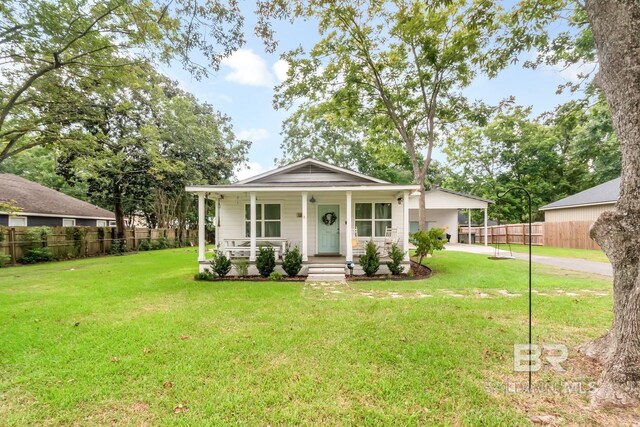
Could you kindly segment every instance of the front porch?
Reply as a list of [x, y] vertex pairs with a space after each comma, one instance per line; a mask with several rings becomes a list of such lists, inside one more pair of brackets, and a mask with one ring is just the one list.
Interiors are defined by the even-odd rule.
[[307, 271], [310, 265], [335, 265], [346, 266], [346, 261], [357, 261], [357, 256], [363, 252], [366, 242], [373, 240], [378, 247], [381, 257], [386, 257], [386, 249], [395, 243], [405, 254], [405, 262], [409, 262], [409, 200], [420, 187], [416, 185], [398, 185], [311, 159], [301, 161], [233, 184], [223, 185], [207, 185], [187, 187], [187, 191], [196, 193], [198, 198], [199, 244], [198, 256], [201, 272], [206, 266], [204, 237], [207, 199], [215, 202], [215, 247], [231, 258], [247, 258], [253, 269], [261, 245], [273, 248], [277, 258], [281, 259], [287, 247], [299, 247]]

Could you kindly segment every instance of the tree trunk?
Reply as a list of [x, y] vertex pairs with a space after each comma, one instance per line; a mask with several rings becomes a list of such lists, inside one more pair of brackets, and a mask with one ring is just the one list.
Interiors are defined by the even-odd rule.
[[125, 241], [125, 222], [123, 205], [122, 200], [122, 191], [120, 185], [114, 180], [113, 189], [114, 212], [116, 219], [116, 237], [117, 239]]
[[613, 268], [614, 318], [611, 330], [603, 337], [582, 347], [583, 352], [599, 359], [605, 365], [599, 386], [592, 397], [592, 404], [597, 407], [626, 406], [637, 406], [640, 402], [640, 203], [640, 32], [640, 3], [636, 0], [587, 0], [585, 4], [596, 44], [600, 68], [596, 81], [603, 91], [611, 112], [614, 126], [620, 143], [622, 162], [620, 196], [614, 211], [604, 213], [592, 226], [591, 235], [600, 245], [611, 261]]
[[424, 183], [425, 179], [425, 176], [417, 176], [417, 182], [420, 186], [419, 201], [419, 230], [427, 230], [426, 204], [426, 191]]

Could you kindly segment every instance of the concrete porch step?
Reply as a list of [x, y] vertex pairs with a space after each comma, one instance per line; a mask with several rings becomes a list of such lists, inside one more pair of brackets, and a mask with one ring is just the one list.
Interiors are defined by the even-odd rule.
[[308, 274], [306, 282], [345, 282], [345, 277], [344, 273], [340, 274]]
[[344, 275], [345, 273], [345, 269], [343, 266], [339, 267], [327, 267], [323, 266], [321, 267], [309, 267], [308, 274], [323, 274], [321, 275], [328, 274], [340, 274]]
[[309, 269], [316, 268], [345, 268], [347, 264], [341, 263], [309, 263], [311, 264], [307, 264], [307, 265]]

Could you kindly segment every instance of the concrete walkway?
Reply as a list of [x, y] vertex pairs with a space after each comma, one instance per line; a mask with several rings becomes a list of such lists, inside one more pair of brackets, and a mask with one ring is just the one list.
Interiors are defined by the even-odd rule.
[[[560, 268], [565, 269], [609, 277], [613, 277], [612, 267], [610, 263], [591, 261], [573, 258], [566, 258], [537, 255], [532, 255], [532, 261], [536, 263], [550, 265]], [[457, 251], [487, 255], [488, 256], [494, 256], [495, 252], [494, 248], [489, 246], [461, 244], [450, 243], [445, 246], [447, 250]], [[517, 259], [528, 260], [528, 253], [519, 253], [513, 252], [513, 256]], [[509, 256], [508, 247], [500, 248], [500, 256]]]

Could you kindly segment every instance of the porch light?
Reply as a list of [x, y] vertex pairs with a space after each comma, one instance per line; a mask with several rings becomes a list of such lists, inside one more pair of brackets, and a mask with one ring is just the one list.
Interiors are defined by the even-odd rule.
[[403, 202], [403, 197], [398, 197], [397, 200], [398, 205], [401, 205]]
[[309, 203], [315, 203], [316, 201], [315, 197], [312, 195], [309, 201], [311, 202]]

